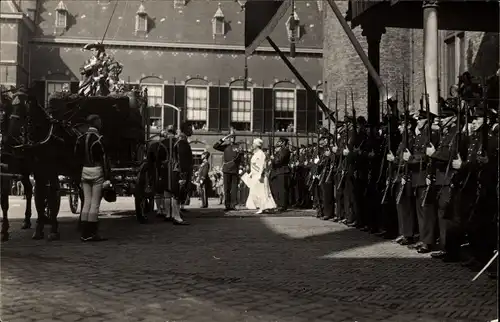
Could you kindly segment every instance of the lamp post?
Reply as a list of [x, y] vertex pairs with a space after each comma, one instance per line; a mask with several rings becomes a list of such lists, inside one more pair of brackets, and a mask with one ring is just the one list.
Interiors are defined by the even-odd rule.
[[167, 103], [163, 103], [163, 107], [164, 106], [172, 108], [177, 111], [177, 127], [180, 128], [181, 116], [181, 108], [178, 107], [174, 105]]

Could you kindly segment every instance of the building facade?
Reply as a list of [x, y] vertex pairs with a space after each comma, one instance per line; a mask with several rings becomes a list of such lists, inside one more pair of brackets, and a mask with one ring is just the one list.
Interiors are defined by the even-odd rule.
[[[411, 108], [419, 108], [419, 100], [425, 91], [424, 78], [424, 34], [422, 29], [386, 27], [380, 25], [383, 21], [383, 13], [389, 14], [385, 7], [372, 19], [365, 18], [362, 25], [354, 26], [353, 31], [366, 53], [370, 56], [369, 42], [377, 50], [379, 45], [380, 55], [374, 59], [379, 63], [380, 75], [385, 85], [390, 93], [397, 93], [401, 101], [404, 83]], [[470, 72], [478, 82], [496, 74], [499, 67], [499, 32], [448, 30], [439, 30], [438, 38], [439, 68], [439, 91], [441, 96], [446, 97], [450, 86], [458, 82], [457, 76], [466, 71]], [[362, 115], [367, 115], [368, 98], [368, 75], [367, 71], [337, 19], [328, 7], [325, 11], [324, 29], [324, 78], [326, 85], [325, 93], [329, 93], [325, 99], [332, 107], [335, 103], [335, 93], [339, 93], [339, 100], [343, 107], [345, 92], [354, 92], [356, 110]], [[351, 15], [348, 1], [334, 1], [345, 16]], [[438, 20], [442, 11], [438, 6]], [[469, 20], [475, 19], [472, 12]], [[374, 1], [371, 5], [379, 5]], [[442, 10], [450, 11], [448, 7]], [[349, 97], [348, 104], [352, 106]], [[450, 19], [446, 16], [441, 19]]]
[[[248, 74], [246, 88], [243, 80], [245, 67], [244, 44], [244, 0], [234, 1], [169, 0], [121, 1], [92, 0], [80, 1], [41, 0], [30, 2], [29, 12], [24, 1], [2, 1], [2, 54], [5, 39], [9, 39], [11, 48], [17, 46], [17, 57], [23, 49], [18, 39], [30, 42], [29, 58], [15, 59], [15, 49], [10, 49], [11, 63], [26, 71], [17, 72], [17, 77], [9, 68], [7, 84], [30, 84], [36, 88], [40, 101], [45, 101], [50, 93], [61, 89], [64, 83], [70, 83], [74, 92], [80, 79], [79, 69], [91, 54], [81, 49], [87, 43], [103, 40], [107, 52], [125, 66], [120, 77], [127, 82], [147, 87], [152, 126], [177, 125], [177, 111], [169, 105], [181, 108], [180, 120], [192, 122], [196, 130], [193, 140], [201, 143], [192, 145], [199, 153], [211, 146], [232, 128], [236, 130], [240, 139], [251, 144], [251, 138], [258, 135], [267, 140], [271, 132], [285, 132], [280, 135], [305, 137], [306, 133], [315, 131], [322, 117], [314, 98], [309, 95], [268, 44], [264, 44], [247, 60]], [[309, 0], [297, 2], [295, 14], [300, 22], [296, 36], [297, 42], [296, 56], [290, 59], [318, 95], [322, 96], [323, 1]], [[4, 23], [4, 7], [18, 12], [23, 21], [30, 20], [37, 28], [25, 37], [17, 36]], [[289, 52], [290, 45], [286, 21], [291, 16], [289, 12], [270, 37], [285, 52]], [[0, 77], [5, 77], [4, 67]]]

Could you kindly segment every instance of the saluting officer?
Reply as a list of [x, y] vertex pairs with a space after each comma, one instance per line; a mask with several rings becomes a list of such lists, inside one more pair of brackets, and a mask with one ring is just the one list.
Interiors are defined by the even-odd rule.
[[214, 144], [213, 148], [216, 150], [224, 153], [224, 161], [222, 169], [223, 175], [224, 192], [225, 202], [225, 210], [228, 211], [236, 209], [238, 190], [238, 185], [240, 165], [243, 159], [243, 154], [238, 144], [236, 144], [234, 132], [232, 132]]

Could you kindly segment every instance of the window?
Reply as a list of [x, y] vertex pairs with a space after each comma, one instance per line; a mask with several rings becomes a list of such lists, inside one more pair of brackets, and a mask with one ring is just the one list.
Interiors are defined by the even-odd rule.
[[34, 22], [35, 20], [36, 13], [36, 9], [28, 8], [26, 14], [28, 18]]
[[138, 14], [136, 17], [136, 32], [147, 32], [147, 15], [143, 14]]
[[186, 1], [184, 0], [174, 0], [174, 8], [178, 8], [179, 9], [184, 7], [186, 3]]
[[186, 106], [187, 114], [187, 120], [191, 121], [195, 130], [202, 129], [207, 123], [208, 94], [208, 89], [205, 87], [194, 87], [186, 86], [187, 102]]
[[295, 90], [274, 90], [274, 106], [275, 110], [274, 121], [274, 130], [278, 132], [294, 132], [294, 124], [295, 102]]
[[[445, 75], [447, 88], [458, 83], [457, 77], [464, 72], [465, 54], [465, 49], [464, 36], [463, 32], [461, 33], [455, 33], [445, 41]], [[447, 92], [447, 89], [444, 91]]]
[[146, 85], [148, 98], [148, 107], [150, 108], [149, 113], [151, 126], [162, 128], [162, 120], [163, 98], [163, 85]]
[[63, 10], [57, 10], [56, 13], [56, 19], [55, 24], [57, 28], [66, 28], [67, 26], [67, 11]]
[[215, 18], [213, 21], [213, 34], [216, 35], [224, 35], [224, 22], [223, 18]]
[[250, 131], [251, 119], [251, 90], [237, 89], [231, 89], [231, 125], [235, 130], [242, 131]]
[[51, 82], [52, 81], [47, 81], [46, 84], [46, 106], [48, 103], [49, 96], [57, 92], [62, 92], [63, 87], [66, 82], [59, 81], [55, 81]]

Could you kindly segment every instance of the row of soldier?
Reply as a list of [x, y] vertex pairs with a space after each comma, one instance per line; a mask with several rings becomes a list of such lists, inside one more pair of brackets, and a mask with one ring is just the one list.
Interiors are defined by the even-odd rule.
[[[369, 125], [364, 117], [346, 116], [343, 122], [337, 118], [330, 127], [321, 129], [317, 143], [293, 148], [286, 139], [280, 139], [278, 147], [269, 149], [269, 181], [279, 210], [285, 210], [290, 206], [315, 209], [318, 218], [340, 222], [397, 242], [421, 254], [431, 253], [431, 257], [448, 262], [460, 262], [474, 270], [478, 270], [486, 264], [496, 251], [498, 223], [498, 96], [491, 98], [481, 86], [451, 86], [448, 100], [440, 98], [438, 115], [429, 112], [428, 96], [420, 99], [420, 109], [411, 113], [403, 94], [402, 104], [393, 98], [387, 100], [387, 111], [380, 125]], [[226, 209], [234, 209], [231, 195], [236, 192], [231, 186], [232, 179], [226, 179]], [[239, 151], [235, 148], [227, 156], [225, 166], [236, 160]], [[496, 268], [490, 266], [490, 276], [495, 277]], [[234, 141], [220, 150], [227, 152], [226, 147], [238, 145]], [[213, 147], [219, 148], [226, 137]]]

